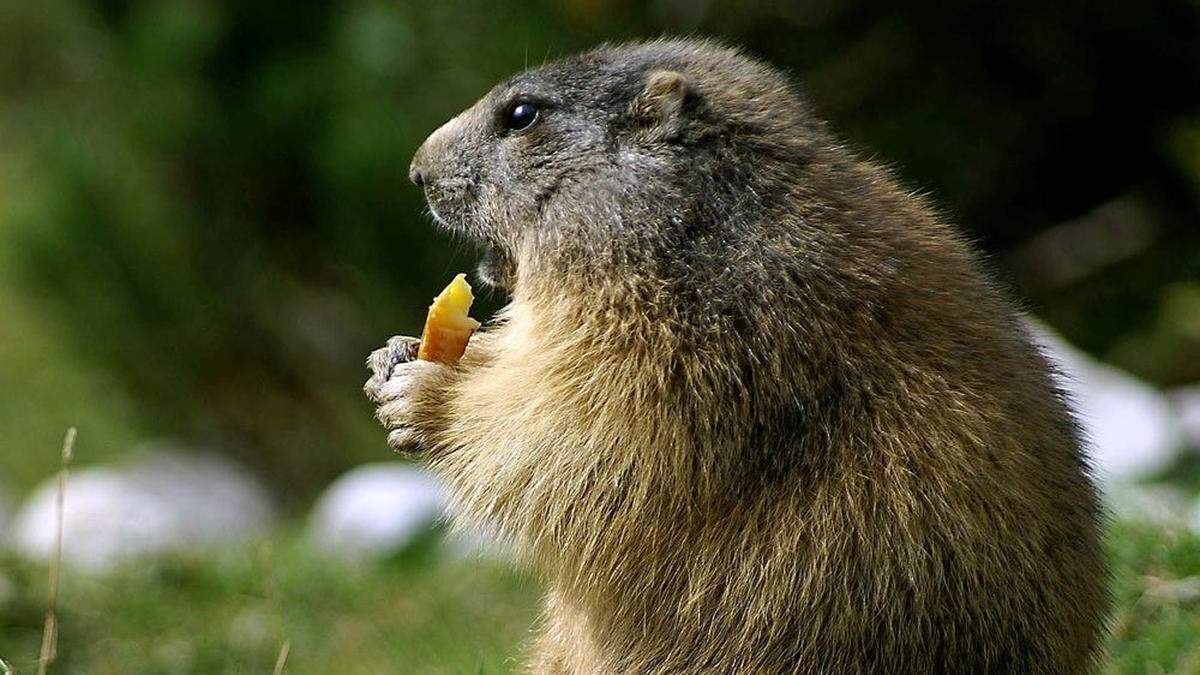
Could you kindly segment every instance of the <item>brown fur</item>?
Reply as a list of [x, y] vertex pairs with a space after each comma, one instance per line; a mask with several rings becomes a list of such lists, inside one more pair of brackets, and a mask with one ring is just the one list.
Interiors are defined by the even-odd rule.
[[[726, 48], [695, 41], [664, 41], [600, 49], [507, 82], [430, 139], [414, 161], [438, 218], [493, 248], [491, 275], [507, 285], [512, 303], [471, 343], [464, 361], [406, 384], [410, 407], [379, 409], [385, 425], [410, 428], [446, 481], [460, 522], [495, 527], [544, 575], [550, 590], [532, 670], [545, 673], [1078, 673], [1094, 667], [1108, 600], [1098, 504], [1073, 422], [1013, 305], [987, 280], [963, 238], [880, 168], [856, 158], [829, 135], [783, 76]], [[557, 92], [567, 101], [522, 136], [495, 131], [495, 115], [520, 88]]]

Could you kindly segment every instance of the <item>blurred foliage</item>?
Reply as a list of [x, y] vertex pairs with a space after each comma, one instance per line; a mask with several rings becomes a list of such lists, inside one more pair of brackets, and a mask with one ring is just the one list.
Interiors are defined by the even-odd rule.
[[470, 253], [429, 226], [419, 194], [404, 178], [411, 154], [425, 135], [513, 70], [609, 40], [685, 32], [721, 37], [790, 70], [805, 82], [812, 99], [854, 145], [898, 167], [907, 182], [927, 191], [988, 250], [995, 267], [1038, 314], [1089, 350], [1164, 385], [1200, 380], [1200, 10], [1193, 0], [893, 4], [828, 0], [793, 2], [565, 0], [515, 3], [457, 0], [429, 3], [371, 0], [297, 3], [184, 0], [0, 0], [0, 439], [20, 485], [51, 472], [61, 429], [79, 423], [84, 460], [119, 452], [139, 437], [170, 435], [225, 449], [300, 498], [348, 465], [387, 452], [359, 390], [365, 354], [392, 334], [417, 332], [427, 300], [453, 272], [471, 267]]

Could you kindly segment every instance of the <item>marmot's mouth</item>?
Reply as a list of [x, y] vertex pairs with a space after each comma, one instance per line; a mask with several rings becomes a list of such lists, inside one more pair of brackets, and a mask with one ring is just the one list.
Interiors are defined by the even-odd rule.
[[451, 208], [450, 213], [456, 218], [447, 218], [445, 214], [437, 208], [435, 196], [426, 188], [426, 202], [429, 214], [440, 228], [464, 236], [476, 245], [481, 251], [479, 263], [476, 269], [476, 277], [485, 284], [492, 287], [507, 290], [516, 268], [510, 257], [501, 251], [475, 228], [464, 222], [457, 208]]
[[481, 281], [488, 285], [495, 286], [496, 268], [495, 253], [491, 247], [486, 247], [480, 256], [477, 268], [477, 275]]
[[430, 216], [438, 227], [448, 230], [454, 229], [450, 223], [442, 216], [434, 205], [434, 201], [430, 196], [428, 188], [425, 191], [425, 199], [426, 207]]
[[511, 266], [507, 261], [506, 257], [498, 253], [495, 248], [489, 245], [484, 245], [476, 271], [477, 277], [488, 286], [501, 289], [507, 289], [512, 271]]

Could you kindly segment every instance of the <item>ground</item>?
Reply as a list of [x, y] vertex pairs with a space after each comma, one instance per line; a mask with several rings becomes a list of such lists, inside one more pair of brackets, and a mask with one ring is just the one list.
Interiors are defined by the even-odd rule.
[[[61, 600], [60, 658], [51, 673], [271, 673], [283, 641], [290, 641], [288, 673], [507, 673], [518, 669], [537, 614], [537, 583], [496, 560], [465, 559], [443, 552], [435, 534], [402, 556], [381, 563], [339, 564], [312, 557], [293, 533], [285, 533], [268, 543], [208, 557], [178, 558], [126, 567], [101, 580], [66, 575]], [[1183, 530], [1150, 526], [1116, 525], [1110, 543], [1117, 603], [1105, 673], [1200, 673], [1200, 538]], [[0, 653], [18, 674], [35, 672], [42, 617], [46, 601], [45, 570], [7, 560], [0, 560]]]

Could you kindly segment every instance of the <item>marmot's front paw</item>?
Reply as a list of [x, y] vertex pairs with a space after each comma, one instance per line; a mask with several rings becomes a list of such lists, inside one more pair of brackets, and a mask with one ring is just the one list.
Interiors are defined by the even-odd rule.
[[426, 415], [422, 415], [422, 402], [428, 411], [428, 402], [423, 396], [449, 368], [445, 365], [423, 360], [414, 360], [398, 364], [394, 367], [390, 378], [379, 387], [376, 416], [388, 431], [388, 443], [395, 451], [428, 444]]
[[398, 450], [424, 444], [426, 440], [419, 404], [430, 397], [426, 395], [436, 386], [435, 381], [449, 370], [448, 366], [415, 358], [421, 341], [415, 338], [398, 336], [390, 339], [386, 346], [372, 353], [367, 361], [372, 375], [363, 388], [370, 399], [378, 404], [375, 415], [388, 431], [388, 443], [394, 449]]
[[374, 403], [382, 403], [381, 394], [382, 387], [392, 376], [394, 370], [397, 365], [413, 361], [417, 358], [420, 342], [417, 338], [405, 336], [395, 336], [390, 338], [385, 346], [372, 352], [368, 357], [367, 365], [371, 372], [371, 376], [364, 385], [364, 392]]

